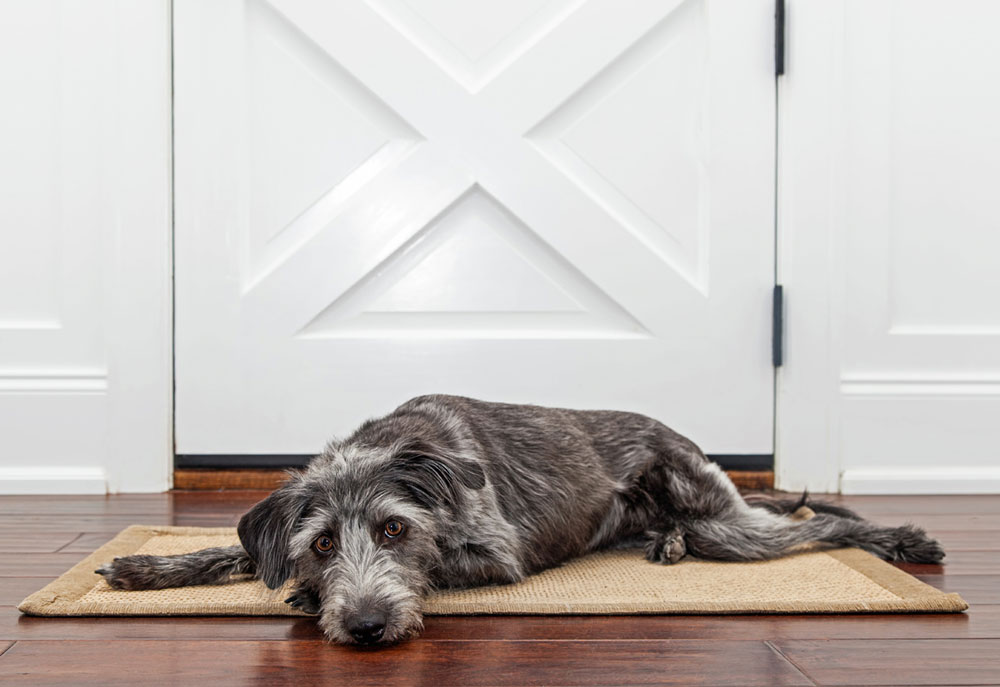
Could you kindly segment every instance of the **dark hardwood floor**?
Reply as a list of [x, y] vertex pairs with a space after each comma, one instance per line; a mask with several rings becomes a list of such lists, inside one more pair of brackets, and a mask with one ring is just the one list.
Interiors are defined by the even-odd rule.
[[834, 497], [886, 525], [915, 521], [943, 540], [949, 553], [947, 566], [907, 566], [909, 570], [934, 587], [961, 593], [972, 607], [967, 614], [816, 616], [430, 617], [422, 638], [384, 650], [362, 650], [326, 645], [311, 618], [32, 618], [19, 616], [15, 605], [129, 524], [234, 525], [243, 511], [267, 492], [229, 491], [95, 497], [0, 497], [0, 684], [287, 684], [397, 685], [639, 685], [650, 684], [747, 685], [1000, 685], [1000, 496], [882, 497]]

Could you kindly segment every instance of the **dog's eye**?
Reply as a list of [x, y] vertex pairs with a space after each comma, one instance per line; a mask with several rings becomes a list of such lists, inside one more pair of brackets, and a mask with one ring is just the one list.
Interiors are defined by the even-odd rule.
[[323, 554], [328, 554], [333, 550], [334, 544], [332, 539], [326, 535], [322, 535], [315, 540], [314, 545], [315, 550]]
[[395, 538], [402, 534], [404, 527], [402, 523], [396, 520], [388, 520], [384, 526], [384, 533], [387, 538]]

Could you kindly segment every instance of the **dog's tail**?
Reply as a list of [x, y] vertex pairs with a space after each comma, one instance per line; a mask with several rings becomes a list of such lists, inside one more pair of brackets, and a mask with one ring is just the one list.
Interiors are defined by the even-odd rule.
[[779, 515], [791, 515], [803, 507], [807, 507], [815, 513], [825, 513], [855, 520], [863, 520], [863, 518], [855, 512], [845, 507], [824, 501], [817, 501], [810, 496], [808, 491], [804, 491], [800, 497], [779, 497], [763, 494], [749, 494], [744, 496], [745, 502], [752, 507], [766, 510]]
[[116, 558], [95, 571], [103, 576], [112, 588], [124, 590], [145, 590], [197, 585], [225, 584], [234, 576], [255, 574], [256, 566], [242, 546], [230, 546], [205, 549], [185, 554], [165, 556], [137, 555]]
[[685, 541], [689, 554], [710, 559], [736, 561], [766, 560], [780, 556], [799, 545], [817, 542], [834, 546], [861, 548], [885, 560], [924, 563], [938, 563], [944, 558], [944, 551], [938, 542], [928, 536], [923, 529], [909, 524], [897, 527], [883, 527], [857, 517], [845, 517], [835, 513], [821, 511], [809, 519], [797, 521], [764, 509], [749, 508], [730, 512], [717, 518], [692, 520], [685, 525]]

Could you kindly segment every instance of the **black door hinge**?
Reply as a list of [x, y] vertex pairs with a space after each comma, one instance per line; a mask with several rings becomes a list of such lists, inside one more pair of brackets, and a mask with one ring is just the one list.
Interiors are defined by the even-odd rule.
[[776, 0], [775, 9], [775, 36], [774, 40], [775, 76], [782, 76], [785, 72], [785, 59], [786, 29], [785, 23], [786, 4], [786, 0]]
[[772, 311], [772, 363], [775, 368], [782, 366], [783, 362], [784, 311], [783, 304], [783, 285], [777, 284], [773, 288]]

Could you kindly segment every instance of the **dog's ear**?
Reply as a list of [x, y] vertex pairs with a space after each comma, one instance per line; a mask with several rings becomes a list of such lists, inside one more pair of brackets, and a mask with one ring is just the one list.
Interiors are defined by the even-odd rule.
[[479, 490], [486, 485], [485, 474], [481, 466], [469, 459], [427, 442], [412, 441], [397, 449], [390, 463], [389, 478], [402, 486], [417, 503], [429, 509], [442, 505], [453, 508], [462, 500], [463, 489]]
[[296, 524], [302, 517], [307, 505], [306, 494], [293, 480], [256, 505], [241, 518], [237, 529], [241, 543], [256, 565], [257, 575], [271, 590], [278, 587], [293, 575], [293, 566], [289, 551], [289, 542]]

